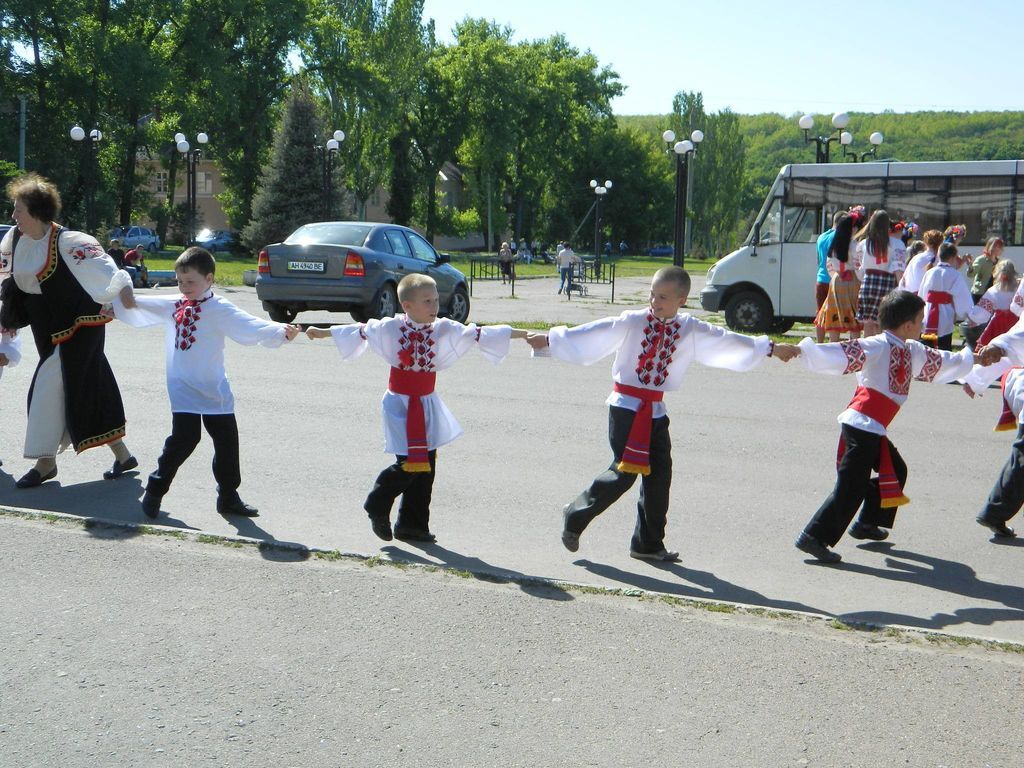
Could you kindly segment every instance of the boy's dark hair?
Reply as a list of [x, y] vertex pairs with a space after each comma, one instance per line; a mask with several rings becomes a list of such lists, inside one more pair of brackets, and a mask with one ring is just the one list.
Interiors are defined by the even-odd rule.
[[906, 322], [914, 320], [925, 307], [925, 302], [916, 294], [900, 289], [895, 289], [882, 298], [878, 312], [878, 320], [882, 330], [894, 330]]
[[947, 262], [958, 255], [958, 250], [956, 245], [951, 242], [943, 242], [939, 247], [937, 253], [938, 258], [943, 262]]
[[680, 296], [688, 296], [691, 285], [691, 280], [689, 275], [683, 268], [674, 266], [660, 268], [653, 277], [652, 282], [671, 282], [677, 285]]
[[54, 222], [61, 211], [61, 200], [59, 192], [54, 184], [38, 174], [28, 173], [18, 177], [9, 182], [6, 187], [6, 193], [11, 202], [21, 201], [25, 206], [28, 212], [33, 218], [47, 223]]
[[175, 271], [189, 269], [194, 270], [205, 276], [208, 275], [215, 275], [216, 267], [216, 261], [212, 254], [204, 248], [197, 246], [193, 246], [186, 249], [176, 260], [174, 267]]

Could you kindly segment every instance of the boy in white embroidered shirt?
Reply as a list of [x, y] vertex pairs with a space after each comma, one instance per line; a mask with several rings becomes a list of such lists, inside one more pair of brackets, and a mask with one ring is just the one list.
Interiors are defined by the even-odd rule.
[[[648, 307], [571, 328], [555, 327], [547, 334], [531, 334], [527, 341], [536, 351], [550, 346], [552, 357], [587, 366], [615, 352], [613, 367], [613, 392], [609, 397], [609, 437], [614, 461], [573, 501], [563, 509], [562, 543], [571, 553], [579, 549], [579, 539], [589, 523], [625, 493], [641, 474], [642, 484], [635, 528], [630, 545], [630, 556], [642, 560], [677, 562], [680, 553], [665, 549], [664, 541], [672, 468], [669, 420], [662, 400], [664, 392], [679, 389], [690, 362], [737, 371], [752, 369], [777, 349], [766, 336], [752, 338], [710, 325], [678, 311], [685, 306], [690, 288], [689, 274], [680, 267], [665, 267], [653, 275]], [[781, 355], [784, 360], [798, 352], [791, 344]]]
[[[434, 390], [436, 373], [451, 367], [476, 344], [487, 359], [498, 365], [508, 353], [510, 338], [526, 338], [528, 332], [504, 326], [469, 326], [439, 316], [439, 297], [435, 281], [425, 274], [406, 275], [396, 287], [404, 315], [350, 325], [306, 329], [309, 339], [332, 338], [343, 360], [355, 359], [369, 347], [391, 365], [389, 383], [382, 404], [386, 452], [396, 455], [396, 462], [380, 473], [364, 504], [374, 533], [380, 538], [431, 543], [437, 540], [428, 527], [437, 449], [460, 437], [462, 429]], [[403, 497], [393, 531], [389, 517], [397, 497]]]
[[177, 471], [198, 445], [203, 426], [214, 442], [213, 472], [218, 484], [217, 511], [224, 515], [257, 516], [258, 510], [242, 501], [238, 493], [240, 478], [237, 424], [234, 413], [234, 400], [224, 368], [224, 339], [229, 338], [241, 344], [277, 347], [295, 337], [301, 329], [296, 326], [261, 320], [245, 312], [213, 292], [216, 264], [214, 257], [202, 247], [190, 247], [176, 260], [175, 269], [181, 296], [135, 296], [136, 307], [128, 310], [116, 299], [114, 303], [115, 315], [134, 328], [164, 324], [166, 331], [166, 376], [172, 412], [172, 432], [166, 441], [156, 469], [150, 476], [141, 503], [143, 512], [150, 518], [158, 517], [162, 498], [168, 491]]
[[926, 302], [925, 310], [924, 339], [936, 338], [936, 348], [952, 352], [952, 341], [955, 321], [973, 315], [980, 318], [981, 312], [975, 306], [965, 279], [959, 270], [963, 262], [954, 243], [942, 243], [938, 250], [939, 264], [925, 274], [918, 291], [919, 296]]
[[[853, 539], [885, 540], [895, 521], [896, 508], [910, 501], [902, 492], [907, 476], [907, 467], [887, 436], [887, 427], [908, 397], [911, 379], [937, 383], [952, 382], [970, 372], [974, 357], [969, 347], [956, 354], [933, 349], [918, 342], [924, 320], [924, 301], [917, 295], [899, 289], [889, 292], [879, 304], [878, 317], [883, 332], [865, 339], [818, 345], [806, 338], [795, 348], [809, 370], [837, 375], [856, 372], [858, 385], [851, 403], [838, 417], [841, 432], [836, 484], [833, 490], [799, 535], [794, 546], [822, 562], [835, 563], [842, 557], [829, 548], [836, 545], [863, 503], [858, 520], [848, 530]], [[878, 478], [871, 479], [872, 468], [878, 468]]]

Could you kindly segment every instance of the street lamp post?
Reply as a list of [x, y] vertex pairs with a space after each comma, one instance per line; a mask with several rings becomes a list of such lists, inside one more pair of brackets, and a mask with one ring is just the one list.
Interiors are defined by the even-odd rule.
[[341, 130], [335, 130], [331, 138], [323, 146], [315, 145], [315, 151], [321, 156], [322, 166], [322, 178], [321, 185], [324, 204], [324, 220], [330, 220], [332, 216], [333, 205], [332, 200], [333, 185], [332, 170], [334, 159], [340, 149], [340, 145], [345, 139], [345, 133]]
[[602, 184], [596, 179], [590, 179], [590, 186], [595, 194], [594, 245], [595, 243], [595, 254], [594, 267], [595, 277], [599, 279], [601, 271], [600, 238], [600, 204], [602, 199], [612, 187], [614, 183], [610, 180], [605, 180]]
[[810, 115], [803, 115], [798, 122], [799, 128], [803, 131], [806, 144], [814, 142], [816, 146], [816, 163], [830, 163], [830, 144], [837, 141], [842, 142], [842, 137], [849, 122], [848, 114], [841, 112], [833, 115], [831, 122], [835, 130], [835, 135], [819, 136], [811, 136], [809, 132], [814, 127], [814, 118]]
[[192, 149], [184, 134], [179, 132], [174, 135], [177, 149], [182, 155], [185, 163], [186, 175], [186, 199], [188, 214], [187, 245], [191, 245], [195, 241], [197, 212], [197, 166], [202, 153], [202, 147], [210, 140], [205, 132], [198, 133], [196, 137], [197, 146]]
[[667, 130], [661, 135], [667, 146], [666, 151], [674, 153], [676, 158], [675, 204], [673, 243], [673, 264], [680, 267], [684, 266], [684, 253], [686, 229], [686, 204], [688, 200], [689, 182], [688, 166], [690, 157], [695, 154], [697, 147], [705, 138], [701, 130], [694, 130], [688, 139], [677, 141], [675, 131]]
[[88, 137], [88, 141], [84, 143], [84, 149], [86, 156], [83, 173], [85, 184], [86, 231], [93, 234], [97, 228], [95, 199], [96, 177], [96, 158], [98, 143], [102, 140], [103, 134], [96, 126], [87, 135], [85, 130], [78, 125], [71, 127], [69, 134], [71, 139], [76, 142], [82, 142]]
[[876, 131], [869, 135], [869, 141], [872, 146], [870, 150], [864, 152], [859, 154], [855, 151], [848, 151], [847, 147], [851, 144], [853, 139], [852, 134], [844, 131], [841, 135], [841, 144], [843, 148], [843, 156], [851, 158], [853, 162], [865, 162], [868, 157], [875, 157], [879, 146], [883, 143], [884, 138], [883, 133]]

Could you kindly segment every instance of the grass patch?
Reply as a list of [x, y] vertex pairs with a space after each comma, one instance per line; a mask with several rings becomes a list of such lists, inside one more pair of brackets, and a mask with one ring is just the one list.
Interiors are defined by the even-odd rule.
[[[237, 255], [224, 252], [213, 254], [217, 262], [216, 283], [229, 286], [236, 286], [243, 285], [243, 271], [256, 269], [256, 258], [252, 256]], [[165, 270], [173, 271], [175, 261], [180, 254], [181, 247], [172, 247], [160, 251], [156, 256], [147, 256], [145, 262], [148, 269], [161, 271]]]

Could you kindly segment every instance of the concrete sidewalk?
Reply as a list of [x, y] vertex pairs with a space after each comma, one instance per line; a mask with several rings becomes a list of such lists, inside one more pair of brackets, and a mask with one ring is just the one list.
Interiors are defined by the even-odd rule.
[[146, 536], [126, 529], [0, 516], [4, 545], [2, 605], [5, 631], [0, 636], [0, 766], [120, 767], [125, 766], [475, 766], [638, 766], [676, 763], [691, 766], [1016, 766], [1020, 759], [1016, 702], [1024, 655], [979, 644], [932, 643], [918, 633], [842, 631], [821, 620], [705, 610], [668, 602], [511, 582], [501, 583], [416, 567], [373, 566], [377, 561], [304, 559], [281, 549], [203, 543], [200, 536]]

